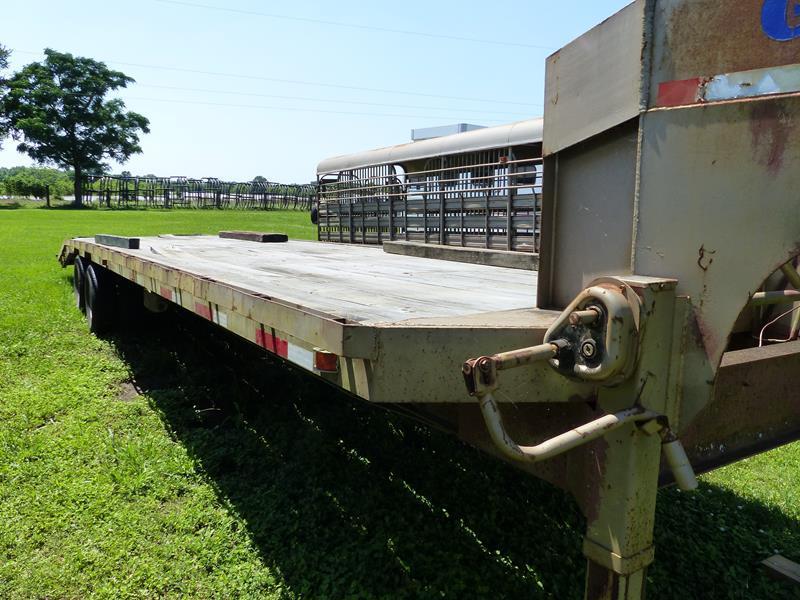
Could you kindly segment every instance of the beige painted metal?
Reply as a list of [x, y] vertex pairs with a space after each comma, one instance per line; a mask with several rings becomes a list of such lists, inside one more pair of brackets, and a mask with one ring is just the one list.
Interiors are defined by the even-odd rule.
[[544, 119], [544, 133], [543, 152], [545, 156], [561, 151], [583, 140], [606, 131], [637, 116], [643, 107], [642, 84], [642, 46], [644, 42], [647, 19], [646, 2], [640, 0], [627, 6], [614, 16], [592, 29], [577, 40], [554, 53], [547, 60]]

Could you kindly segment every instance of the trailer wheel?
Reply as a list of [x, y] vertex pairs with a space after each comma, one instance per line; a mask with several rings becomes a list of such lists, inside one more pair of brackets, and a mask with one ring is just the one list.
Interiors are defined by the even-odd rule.
[[86, 267], [85, 260], [79, 256], [74, 258], [73, 283], [73, 287], [76, 306], [81, 312], [85, 312], [85, 277]]
[[94, 264], [90, 264], [85, 271], [85, 284], [84, 289], [86, 318], [90, 332], [96, 335], [102, 335], [110, 330], [113, 322], [115, 303], [114, 282], [106, 271]]

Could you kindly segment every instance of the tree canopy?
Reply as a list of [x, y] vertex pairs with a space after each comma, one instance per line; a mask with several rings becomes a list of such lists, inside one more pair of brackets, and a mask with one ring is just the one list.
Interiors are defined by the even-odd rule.
[[119, 98], [105, 99], [108, 93], [133, 83], [133, 79], [118, 71], [111, 70], [103, 62], [46, 49], [44, 61], [29, 64], [3, 82], [5, 93], [0, 99], [0, 112], [6, 120], [13, 138], [19, 141], [17, 149], [41, 164], [49, 164], [73, 169], [75, 178], [75, 204], [82, 203], [81, 176], [88, 171], [104, 171], [108, 170], [107, 159], [123, 163], [133, 154], [141, 152], [138, 135], [149, 132], [149, 121], [142, 115], [125, 109], [124, 103]]

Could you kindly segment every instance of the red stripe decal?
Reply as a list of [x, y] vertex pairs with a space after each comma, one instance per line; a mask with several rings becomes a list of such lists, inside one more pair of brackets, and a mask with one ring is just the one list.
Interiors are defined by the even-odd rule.
[[263, 344], [264, 348], [271, 352], [275, 353], [275, 339], [272, 334], [265, 331], [263, 335]]
[[256, 332], [256, 344], [277, 355], [284, 358], [288, 358], [288, 341], [280, 338], [274, 334], [274, 330], [265, 330], [264, 326], [260, 325]]
[[659, 84], [656, 106], [661, 107], [667, 107], [694, 104], [700, 102], [700, 94], [706, 78], [693, 78], [691, 79], [663, 82]]
[[284, 358], [288, 358], [288, 341], [281, 339], [276, 336], [274, 339], [275, 341], [275, 350], [276, 354]]
[[212, 320], [212, 312], [210, 307], [207, 303], [195, 302], [195, 312], [199, 315], [207, 319], [208, 320]]
[[172, 301], [173, 297], [173, 296], [171, 288], [165, 286], [161, 286], [160, 289], [160, 296], [161, 296], [168, 300]]

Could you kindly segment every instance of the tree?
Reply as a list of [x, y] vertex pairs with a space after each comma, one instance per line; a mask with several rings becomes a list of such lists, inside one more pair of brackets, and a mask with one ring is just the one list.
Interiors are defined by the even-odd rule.
[[7, 120], [13, 138], [20, 141], [16, 150], [25, 153], [40, 164], [50, 164], [74, 170], [75, 205], [82, 205], [82, 175], [90, 171], [106, 171], [109, 166], [103, 161], [110, 159], [124, 163], [132, 154], [140, 153], [139, 134], [149, 132], [149, 120], [136, 112], [126, 112], [124, 103], [118, 98], [105, 100], [108, 93], [133, 83], [133, 79], [118, 71], [110, 70], [103, 62], [46, 49], [44, 61], [31, 63], [13, 75], [4, 84], [7, 93], [0, 99], [0, 112]]
[[[10, 55], [10, 51], [0, 44], [0, 104], [5, 91], [5, 81], [3, 78], [2, 73], [8, 66], [8, 59]], [[0, 150], [2, 147], [2, 141], [8, 134], [9, 130], [8, 121], [4, 113], [0, 110]]]
[[266, 183], [268, 180], [264, 177], [260, 175], [254, 177], [252, 181], [255, 183]]
[[0, 192], [4, 191], [8, 194], [14, 196], [33, 196], [39, 198], [45, 197], [48, 186], [51, 194], [57, 197], [62, 197], [72, 192], [73, 186], [73, 181], [70, 173], [53, 169], [28, 167], [13, 167], [11, 168], [0, 168]]

